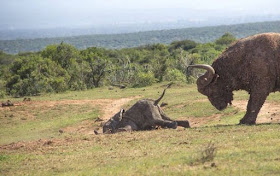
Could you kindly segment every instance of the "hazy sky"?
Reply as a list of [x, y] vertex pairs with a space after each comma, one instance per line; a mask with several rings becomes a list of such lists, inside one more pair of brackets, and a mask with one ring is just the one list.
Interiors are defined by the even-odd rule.
[[0, 0], [0, 29], [7, 28], [28, 28], [61, 27], [65, 26], [72, 27], [87, 26], [105, 24], [124, 23], [152, 21], [161, 21], [189, 19], [196, 18], [206, 18], [210, 15], [215, 16], [237, 16], [275, 14], [280, 14], [280, 0]]

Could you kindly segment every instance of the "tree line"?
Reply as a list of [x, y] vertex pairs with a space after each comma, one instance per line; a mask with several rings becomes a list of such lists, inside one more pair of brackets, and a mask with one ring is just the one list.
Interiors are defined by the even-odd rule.
[[142, 87], [150, 85], [156, 82], [167, 81], [178, 81], [188, 83], [194, 83], [200, 70], [187, 70], [187, 65], [203, 63], [211, 64], [216, 57], [231, 43], [237, 39], [230, 33], [226, 33], [213, 43], [199, 43], [189, 40], [175, 41], [168, 45], [164, 44], [152, 44], [133, 48], [115, 49], [109, 49], [93, 47], [81, 50], [69, 44], [62, 42], [58, 44], [49, 45], [39, 52], [28, 52], [11, 55], [0, 51], [0, 97], [7, 95], [18, 97], [23, 96], [38, 95], [42, 93], [57, 92], [63, 92], [69, 90], [83, 90], [90, 89], [106, 85], [122, 85], [130, 87]]
[[194, 28], [176, 29], [167, 30], [151, 31], [134, 33], [122, 34], [98, 35], [89, 35], [70, 37], [45, 38], [31, 39], [5, 40], [0, 40], [0, 50], [1, 50], [7, 53], [14, 53], [33, 51], [39, 51], [43, 49], [48, 45], [56, 43], [58, 44], [63, 41], [74, 46], [79, 49], [85, 49], [92, 46], [99, 47], [114, 49], [137, 47], [143, 45], [152, 45], [158, 43], [169, 44], [176, 40], [191, 40], [202, 43], [212, 42], [216, 39], [228, 31], [238, 38], [246, 37], [254, 34], [268, 32], [280, 32], [280, 21], [275, 21], [273, 22], [268, 22], [248, 23], [244, 24], [228, 25], [205, 27]]

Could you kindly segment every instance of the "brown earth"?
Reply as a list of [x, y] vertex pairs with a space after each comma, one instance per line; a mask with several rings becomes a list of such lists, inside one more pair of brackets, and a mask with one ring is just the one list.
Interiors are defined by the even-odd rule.
[[[280, 104], [275, 103], [265, 102], [265, 103], [262, 107], [258, 115], [257, 121], [257, 124], [266, 123], [280, 123]], [[191, 117], [187, 118], [187, 120], [189, 120], [191, 128], [192, 127], [199, 127], [210, 122], [215, 121], [219, 121], [222, 115], [223, 114], [214, 114], [214, 115], [206, 117], [199, 117], [201, 118]], [[246, 112], [247, 104], [248, 101], [246, 100], [234, 100], [232, 104], [233, 107], [235, 107], [241, 111], [244, 111], [244, 113]], [[198, 100], [202, 102], [207, 101], [209, 101], [206, 99], [202, 99], [204, 100]]]
[[[100, 111], [102, 115], [99, 117], [100, 121], [105, 121], [112, 117], [116, 113], [126, 104], [130, 101], [141, 97], [135, 96], [133, 97], [117, 99], [107, 99], [85, 100], [70, 100], [48, 101], [41, 101], [19, 102], [15, 103], [15, 106], [24, 107], [28, 106], [32, 106], [32, 108], [39, 108], [43, 111], [48, 110], [53, 107], [60, 105], [67, 105], [72, 104], [81, 105], [85, 104], [90, 105], [93, 107], [97, 106]], [[70, 145], [81, 142], [81, 140], [74, 139], [70, 138], [65, 138], [63, 139], [40, 139], [36, 141], [21, 142], [15, 142], [5, 145], [0, 146], [0, 149], [5, 150], [16, 150], [21, 149], [31, 151], [36, 149], [41, 151], [41, 149], [51, 149], [54, 147], [64, 145]], [[64, 128], [58, 131], [65, 133], [74, 134], [72, 133], [79, 134], [94, 134], [93, 124], [101, 122], [95, 122], [91, 120], [85, 120], [80, 123]], [[0, 111], [5, 113], [14, 111], [11, 107], [0, 107]], [[33, 120], [32, 113], [22, 111], [29, 120]], [[83, 141], [93, 140], [93, 135], [89, 137], [83, 138], [82, 142]], [[94, 140], [97, 140], [101, 137], [97, 137], [99, 138]]]
[[[136, 96], [135, 97], [116, 99], [103, 99], [91, 100], [91, 102], [86, 102], [91, 104], [94, 106], [98, 106], [102, 113], [102, 115], [99, 119], [104, 122], [106, 121], [114, 115], [126, 104], [131, 100], [139, 98], [140, 97]], [[77, 133], [90, 134], [94, 134], [93, 125], [92, 127], [93, 122], [89, 120], [86, 120], [75, 126], [70, 126], [63, 129], [64, 132], [73, 133]], [[84, 103], [83, 100], [76, 100], [76, 103]], [[102, 129], [99, 129], [99, 133], [100, 131]]]
[[[19, 149], [31, 151], [35, 150], [38, 151], [43, 151], [64, 145], [70, 145], [77, 144], [81, 142], [100, 140], [105, 136], [101, 135], [94, 135], [93, 126], [94, 123], [101, 123], [88, 120], [86, 120], [78, 124], [61, 129], [64, 132], [69, 134], [73, 133], [86, 135], [88, 137], [81, 139], [68, 138], [60, 139], [41, 139], [36, 141], [24, 142], [18, 142], [0, 146], [0, 149], [5, 150], [17, 150]], [[20, 105], [29, 106], [33, 106], [42, 107], [42, 110], [58, 105], [71, 104], [89, 104], [93, 106], [98, 106], [103, 114], [99, 118], [105, 121], [107, 120], [120, 110], [120, 108], [132, 100], [140, 98], [141, 97], [136, 96], [134, 97], [125, 98], [117, 99], [107, 99], [85, 100], [72, 100], [50, 101], [38, 101], [24, 102], [16, 103], [15, 106], [22, 106]], [[259, 114], [257, 119], [257, 123], [280, 123], [280, 104], [266, 102], [262, 108]], [[189, 120], [191, 127], [199, 127], [212, 121], [219, 121], [222, 114], [215, 114], [209, 117], [191, 118], [186, 118]], [[245, 112], [246, 110], [247, 100], [235, 100], [232, 105], [240, 110]], [[9, 107], [5, 108], [0, 107], [0, 111], [10, 111]]]
[[[256, 122], [259, 123], [280, 123], [280, 104], [275, 103], [265, 102], [260, 111], [257, 118]], [[245, 112], [246, 110], [247, 105], [247, 101], [242, 100], [238, 100], [233, 102], [233, 106]]]

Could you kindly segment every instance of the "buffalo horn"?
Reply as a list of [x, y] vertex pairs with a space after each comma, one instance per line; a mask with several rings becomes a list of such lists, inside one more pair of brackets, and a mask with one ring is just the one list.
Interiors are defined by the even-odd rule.
[[215, 74], [215, 71], [213, 67], [209, 65], [203, 64], [199, 64], [195, 65], [189, 65], [188, 67], [198, 68], [200, 69], [204, 69], [208, 71], [203, 75], [198, 78], [197, 83], [199, 85], [203, 87], [209, 85], [207, 84], [211, 83], [212, 80]]

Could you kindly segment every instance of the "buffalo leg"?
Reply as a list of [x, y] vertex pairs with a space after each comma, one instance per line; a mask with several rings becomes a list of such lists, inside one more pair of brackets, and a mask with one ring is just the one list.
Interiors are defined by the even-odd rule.
[[160, 126], [164, 128], [171, 128], [176, 129], [177, 127], [177, 122], [173, 121], [161, 120], [155, 120], [154, 123], [154, 125]]
[[179, 127], [180, 126], [186, 128], [190, 128], [189, 122], [186, 120], [172, 120], [167, 116], [165, 114], [161, 114], [162, 118], [165, 120], [171, 121], [175, 121]]
[[129, 125], [125, 125], [127, 126], [117, 129], [116, 133], [117, 132], [124, 132], [129, 131], [127, 132], [132, 131], [133, 131], [133, 128]]
[[247, 110], [245, 116], [240, 120], [240, 124], [243, 124], [252, 125], [256, 123], [256, 119], [259, 112], [266, 99], [268, 95], [268, 93], [261, 93], [263, 92], [257, 93], [251, 92], [250, 98], [247, 106]]
[[[177, 125], [185, 128], [190, 128], [189, 122], [186, 120], [185, 121], [181, 120], [177, 120], [174, 122], [177, 122]], [[174, 121], [170, 119], [172, 118], [170, 118], [160, 109], [160, 112], [162, 119], [170, 121], [172, 121]]]
[[132, 131], [137, 131], [138, 129], [137, 125], [133, 122], [131, 121], [127, 122], [127, 123], [122, 125], [123, 127], [118, 128], [116, 132]]

